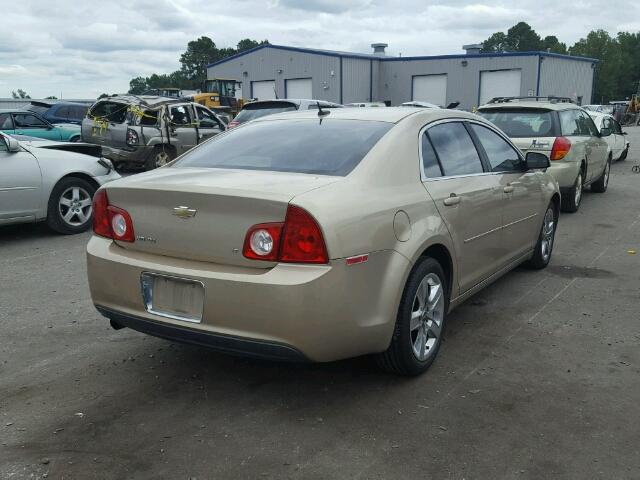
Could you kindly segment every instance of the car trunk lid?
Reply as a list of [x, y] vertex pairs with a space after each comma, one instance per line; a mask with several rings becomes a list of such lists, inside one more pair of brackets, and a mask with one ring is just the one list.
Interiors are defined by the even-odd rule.
[[122, 247], [131, 250], [185, 259], [241, 266], [268, 268], [272, 263], [245, 259], [241, 254], [246, 233], [253, 224], [284, 221], [289, 201], [296, 195], [339, 181], [343, 178], [337, 177], [292, 173], [202, 168], [166, 168], [132, 177], [107, 188], [109, 203], [127, 211], [132, 217], [136, 239], [134, 243], [118, 242]]

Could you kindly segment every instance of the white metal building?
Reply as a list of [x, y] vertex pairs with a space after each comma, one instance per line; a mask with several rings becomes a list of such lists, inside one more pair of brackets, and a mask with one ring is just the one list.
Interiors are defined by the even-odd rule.
[[595, 59], [541, 52], [526, 52], [491, 54], [480, 53], [480, 45], [465, 45], [466, 54], [433, 56], [401, 57], [386, 56], [384, 51], [387, 44], [372, 44], [374, 54], [362, 54], [274, 45], [263, 45], [217, 62], [208, 66], [208, 78], [231, 78], [241, 82], [242, 98], [313, 98], [341, 103], [383, 101], [395, 105], [412, 100], [421, 100], [444, 106], [455, 101], [460, 102], [460, 108], [471, 109], [497, 96], [557, 96], [570, 97], [580, 103], [591, 103], [595, 77]]

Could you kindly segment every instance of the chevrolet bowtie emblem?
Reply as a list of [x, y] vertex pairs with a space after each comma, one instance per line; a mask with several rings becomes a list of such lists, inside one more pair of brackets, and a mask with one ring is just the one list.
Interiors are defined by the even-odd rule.
[[180, 217], [178, 218], [187, 219], [196, 216], [197, 210], [193, 209], [186, 206], [179, 206], [174, 208], [173, 209], [173, 215]]

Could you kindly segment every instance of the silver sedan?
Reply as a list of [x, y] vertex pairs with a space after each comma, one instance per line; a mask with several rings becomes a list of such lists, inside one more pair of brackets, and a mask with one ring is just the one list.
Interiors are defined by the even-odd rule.
[[0, 225], [42, 221], [46, 221], [49, 227], [59, 233], [72, 234], [87, 230], [91, 224], [92, 216], [92, 198], [95, 191], [107, 182], [120, 178], [109, 161], [100, 157], [100, 147], [86, 144], [40, 141], [21, 141], [0, 132]]

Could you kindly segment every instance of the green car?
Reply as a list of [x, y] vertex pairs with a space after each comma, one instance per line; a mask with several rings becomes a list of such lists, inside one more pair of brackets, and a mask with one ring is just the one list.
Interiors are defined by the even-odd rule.
[[67, 123], [61, 124], [51, 124], [36, 113], [25, 110], [0, 109], [0, 131], [4, 133], [11, 134], [22, 135], [58, 141], [67, 141], [76, 142], [81, 140], [81, 129], [79, 125]]

